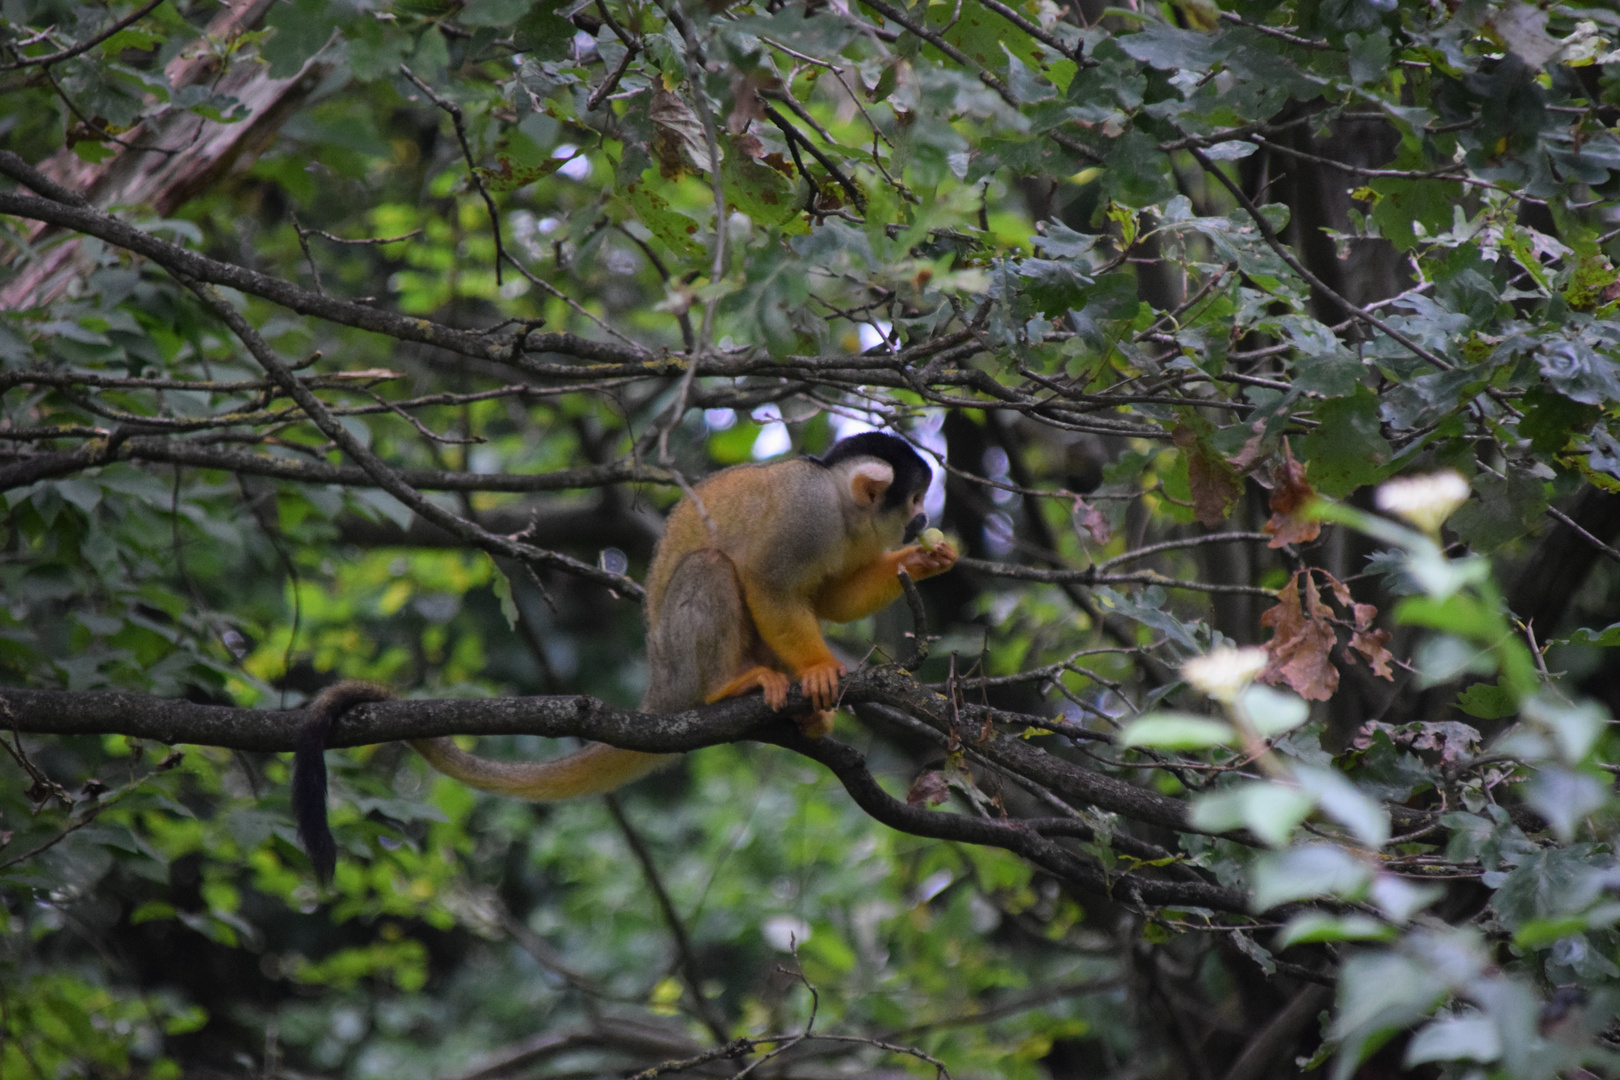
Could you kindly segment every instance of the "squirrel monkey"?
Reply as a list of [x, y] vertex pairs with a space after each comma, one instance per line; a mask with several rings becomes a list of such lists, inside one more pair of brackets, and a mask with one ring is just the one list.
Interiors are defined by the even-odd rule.
[[[797, 680], [814, 711], [797, 719], [804, 732], [817, 737], [829, 731], [843, 667], [832, 654], [821, 632], [819, 621], [849, 622], [872, 614], [901, 596], [900, 570], [919, 580], [950, 570], [958, 555], [950, 543], [910, 544], [928, 524], [921, 505], [932, 475], [926, 463], [903, 439], [883, 433], [868, 432], [840, 440], [824, 456], [732, 467], [706, 478], [671, 514], [646, 579], [648, 689], [640, 707], [643, 712], [671, 712], [759, 690], [773, 710], [784, 707], [791, 683]], [[645, 775], [673, 758], [597, 744], [546, 762], [501, 762], [475, 757], [441, 738], [411, 742], [435, 769], [476, 788], [541, 801], [603, 792]], [[318, 694], [307, 710], [294, 759], [293, 803], [301, 837], [321, 880], [330, 878], [337, 852], [326, 822], [325, 742], [333, 720], [353, 705], [390, 699], [394, 694], [375, 684], [347, 681]]]

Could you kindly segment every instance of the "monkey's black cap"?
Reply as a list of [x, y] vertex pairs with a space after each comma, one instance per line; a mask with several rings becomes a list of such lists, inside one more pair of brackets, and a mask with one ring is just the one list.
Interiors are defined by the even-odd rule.
[[840, 440], [820, 457], [811, 459], [829, 468], [851, 459], [866, 457], [879, 459], [892, 467], [895, 479], [885, 496], [884, 509], [901, 506], [911, 494], [927, 489], [932, 477], [929, 466], [904, 439], [884, 432], [868, 431]]

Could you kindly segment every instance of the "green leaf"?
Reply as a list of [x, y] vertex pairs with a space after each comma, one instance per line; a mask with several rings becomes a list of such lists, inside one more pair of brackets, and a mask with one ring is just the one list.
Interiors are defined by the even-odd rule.
[[1390, 838], [1390, 821], [1388, 812], [1375, 801], [1364, 794], [1349, 780], [1335, 770], [1296, 765], [1294, 770], [1303, 790], [1312, 795], [1321, 811], [1350, 830], [1366, 847], [1377, 850]]
[[1224, 34], [1208, 34], [1172, 27], [1158, 22], [1145, 26], [1140, 32], [1119, 36], [1117, 46], [1133, 58], [1160, 69], [1171, 70], [1179, 69], [1206, 72], [1213, 70], [1234, 46], [1233, 40]]
[[509, 628], [516, 629], [521, 616], [513, 593], [512, 583], [500, 564], [490, 558], [490, 562], [496, 570], [491, 580], [491, 586], [500, 604], [501, 612]]
[[1440, 635], [1424, 640], [1419, 646], [1412, 660], [1419, 687], [1425, 688], [1446, 683], [1466, 675], [1491, 675], [1497, 671], [1497, 662], [1491, 652], [1452, 635]]
[[1482, 1062], [1496, 1061], [1502, 1054], [1502, 1045], [1497, 1026], [1484, 1015], [1471, 1014], [1438, 1019], [1419, 1029], [1408, 1045], [1403, 1064], [1409, 1068], [1423, 1063], [1464, 1059]]
[[1518, 425], [1519, 435], [1531, 439], [1531, 449], [1538, 454], [1548, 455], [1561, 451], [1569, 444], [1571, 437], [1590, 430], [1602, 411], [1598, 405], [1581, 403], [1541, 386], [1534, 386], [1527, 390], [1521, 402], [1524, 418]]
[[1481, 637], [1495, 638], [1503, 622], [1498, 612], [1485, 606], [1477, 597], [1465, 594], [1456, 594], [1443, 599], [1430, 596], [1414, 596], [1403, 599], [1396, 607], [1394, 617], [1400, 625], [1417, 625], [1450, 632], [1458, 636], [1477, 639]]
[[458, 21], [467, 26], [481, 26], [510, 27], [534, 7], [529, 0], [468, 0], [457, 16]]
[[1127, 746], [1148, 746], [1165, 749], [1186, 750], [1236, 744], [1237, 736], [1230, 724], [1197, 715], [1165, 712], [1149, 714], [1128, 723], [1119, 735], [1121, 744]]
[[1277, 690], [1259, 683], [1254, 683], [1243, 690], [1238, 699], [1239, 707], [1257, 733], [1268, 738], [1290, 730], [1305, 722], [1309, 716], [1309, 705], [1295, 694]]
[[701, 259], [705, 253], [704, 247], [693, 239], [698, 230], [698, 225], [693, 219], [672, 209], [668, 201], [653, 188], [654, 181], [647, 179], [657, 175], [655, 170], [649, 170], [641, 179], [629, 185], [623, 192], [634, 210], [636, 217], [660, 242], [680, 259], [689, 262]]
[[297, 74], [305, 62], [327, 45], [337, 24], [334, 16], [337, 9], [322, 0], [291, 0], [272, 6], [265, 20], [265, 27], [274, 31], [261, 46], [260, 54], [269, 64], [269, 73], [272, 78], [285, 79]]
[[1551, 918], [1534, 918], [1523, 923], [1513, 935], [1514, 945], [1521, 949], [1530, 950], [1542, 948], [1553, 944], [1562, 939], [1584, 932], [1588, 927], [1588, 919], [1582, 916], [1566, 916]]
[[1360, 487], [1384, 479], [1394, 452], [1380, 432], [1377, 397], [1365, 387], [1358, 386], [1354, 395], [1323, 402], [1316, 412], [1321, 425], [1301, 442], [1302, 457], [1310, 462], [1310, 479], [1321, 493], [1339, 499]]
[[1568, 640], [1573, 644], [1590, 645], [1604, 647], [1620, 647], [1620, 621], [1610, 625], [1599, 631], [1584, 627], [1578, 629], [1573, 632]]
[[[1348, 1080], [1358, 1065], [1390, 1037], [1433, 1010], [1447, 994], [1448, 986], [1433, 964], [1389, 951], [1374, 950], [1351, 955], [1341, 966], [1337, 1005], [1329, 1036], [1342, 1042], [1333, 1075], [1334, 1080]], [[1457, 976], [1466, 975], [1466, 967]]]
[[1311, 844], [1260, 856], [1251, 867], [1250, 877], [1255, 909], [1262, 912], [1285, 902], [1317, 897], [1360, 898], [1371, 879], [1371, 872], [1366, 864], [1343, 849], [1329, 844]]
[[1356, 85], [1380, 82], [1388, 76], [1391, 70], [1391, 46], [1387, 33], [1380, 28], [1376, 28], [1365, 36], [1350, 32], [1344, 37], [1348, 52], [1350, 80]]
[[[1428, 235], [1445, 230], [1452, 221], [1453, 211], [1464, 191], [1456, 182], [1433, 180], [1415, 180], [1382, 177], [1369, 182], [1367, 190], [1376, 196], [1371, 216], [1380, 234], [1402, 251], [1408, 251], [1419, 243], [1419, 228]], [[1390, 167], [1401, 168], [1406, 160], [1421, 162], [1422, 158], [1416, 155], [1402, 155]]]
[[1446, 893], [1437, 883], [1417, 884], [1391, 874], [1379, 874], [1373, 881], [1369, 889], [1369, 899], [1389, 919], [1403, 923], [1410, 919], [1420, 911], [1441, 899]]
[[1538, 770], [1525, 787], [1524, 796], [1527, 803], [1548, 822], [1559, 839], [1566, 843], [1572, 841], [1580, 825], [1586, 817], [1603, 808], [1609, 800], [1609, 788], [1605, 782], [1587, 773], [1554, 766]]
[[1620, 367], [1610, 358], [1597, 352], [1585, 338], [1573, 337], [1549, 342], [1537, 355], [1536, 359], [1543, 375], [1555, 390], [1573, 401], [1587, 405], [1604, 406], [1620, 400]]
[[[557, 12], [563, 5], [561, 0], [539, 0], [528, 6], [528, 11], [512, 23], [513, 39], [518, 49], [536, 60], [559, 60], [568, 57], [575, 31], [574, 25]], [[503, 13], [513, 6], [506, 0], [486, 0], [492, 12], [498, 7]], [[487, 25], [505, 25], [498, 22]]]
[[1475, 551], [1487, 554], [1530, 532], [1538, 526], [1547, 507], [1545, 483], [1521, 468], [1509, 464], [1504, 478], [1482, 471], [1471, 483], [1479, 498], [1468, 501], [1447, 522]]
[[1481, 682], [1468, 687], [1456, 698], [1456, 706], [1469, 715], [1483, 719], [1498, 719], [1514, 715], [1518, 710], [1518, 697], [1498, 681], [1494, 684]]
[[1285, 949], [1295, 944], [1340, 941], [1391, 940], [1398, 934], [1395, 927], [1370, 916], [1359, 914], [1337, 916], [1319, 912], [1306, 912], [1293, 917], [1278, 934], [1276, 944], [1277, 949]]
[[1038, 311], [1049, 317], [1062, 317], [1070, 311], [1084, 306], [1087, 288], [1092, 282], [1082, 271], [1079, 264], [1070, 260], [1025, 259], [1013, 264], [1012, 272], [1018, 281], [1020, 293], [1032, 303]]
[[805, 199], [800, 195], [798, 185], [782, 173], [744, 155], [733, 141], [726, 144], [721, 169], [725, 197], [729, 206], [745, 214], [756, 223], [764, 225], [779, 225], [799, 216]]
[[1584, 761], [1613, 721], [1608, 710], [1597, 702], [1585, 700], [1571, 704], [1550, 691], [1544, 691], [1527, 700], [1523, 708], [1525, 718], [1552, 733], [1566, 763]]
[[1246, 827], [1267, 844], [1280, 847], [1289, 840], [1294, 830], [1314, 808], [1314, 800], [1299, 789], [1279, 782], [1249, 781], [1223, 790], [1202, 794], [1193, 801], [1189, 817], [1194, 827], [1213, 832], [1222, 832]]

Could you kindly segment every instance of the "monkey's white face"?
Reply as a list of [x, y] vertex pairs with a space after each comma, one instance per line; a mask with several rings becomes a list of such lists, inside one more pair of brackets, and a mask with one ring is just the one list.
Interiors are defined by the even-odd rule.
[[900, 513], [900, 519], [904, 522], [902, 534], [902, 543], [912, 543], [928, 525], [928, 519], [924, 511], [923, 506], [926, 495], [926, 490], [913, 493], [908, 497]]
[[888, 547], [911, 542], [929, 524], [923, 508], [927, 488], [910, 493], [898, 506], [885, 506], [885, 496], [894, 480], [893, 470], [886, 462], [866, 459], [855, 466], [849, 474], [849, 497], [857, 512], [863, 515]]
[[923, 513], [923, 508], [927, 493], [925, 489], [913, 493], [906, 502], [906, 517], [908, 521], [917, 515]]

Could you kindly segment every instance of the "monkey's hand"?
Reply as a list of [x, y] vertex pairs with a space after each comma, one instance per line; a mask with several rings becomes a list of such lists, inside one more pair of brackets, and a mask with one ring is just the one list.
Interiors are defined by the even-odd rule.
[[931, 551], [919, 545], [912, 545], [896, 551], [898, 568], [904, 570], [914, 580], [921, 580], [950, 570], [959, 557], [955, 547], [947, 541], [939, 544]]
[[805, 695], [816, 709], [822, 711], [831, 710], [837, 702], [839, 677], [847, 670], [835, 660], [829, 660], [806, 668], [801, 673], [801, 687]]

